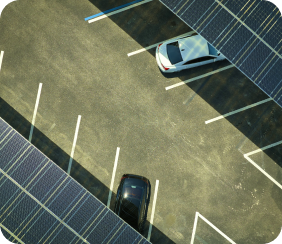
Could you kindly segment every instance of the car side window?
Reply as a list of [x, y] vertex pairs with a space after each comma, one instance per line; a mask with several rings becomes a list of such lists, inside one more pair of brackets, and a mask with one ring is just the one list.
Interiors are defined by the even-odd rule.
[[184, 65], [192, 64], [201, 62], [210, 60], [214, 59], [214, 57], [206, 56], [204, 57], [202, 57], [191, 60], [183, 64]]
[[122, 182], [119, 187], [118, 190], [119, 195], [118, 196], [118, 201], [121, 201], [122, 197], [121, 198], [121, 193], [123, 186], [124, 182]]
[[143, 210], [142, 208], [143, 211], [142, 216], [143, 217], [145, 217], [146, 201], [147, 197], [146, 197], [145, 193], [142, 201]]

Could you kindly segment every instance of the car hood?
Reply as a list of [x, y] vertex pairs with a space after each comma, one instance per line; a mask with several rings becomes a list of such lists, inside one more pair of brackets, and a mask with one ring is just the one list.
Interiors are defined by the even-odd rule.
[[172, 65], [170, 61], [169, 60], [167, 53], [167, 48], [166, 44], [162, 44], [159, 48], [159, 57], [161, 62], [165, 67], [170, 66]]
[[181, 56], [182, 54], [183, 61], [193, 60], [193, 59], [209, 55], [208, 44], [207, 46], [207, 41], [199, 35], [195, 35], [197, 36], [193, 36], [185, 38], [179, 40], [179, 45]]

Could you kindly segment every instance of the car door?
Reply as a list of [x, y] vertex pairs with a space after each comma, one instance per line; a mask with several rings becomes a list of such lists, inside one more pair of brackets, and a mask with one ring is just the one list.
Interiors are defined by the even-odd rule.
[[115, 213], [119, 213], [119, 209], [121, 204], [122, 197], [122, 193], [123, 181], [119, 186], [117, 192], [117, 194], [115, 204], [114, 211]]
[[202, 57], [191, 60], [188, 61], [182, 65], [182, 69], [186, 69], [196, 67], [210, 63], [215, 62], [215, 57], [211, 56], [206, 56]]

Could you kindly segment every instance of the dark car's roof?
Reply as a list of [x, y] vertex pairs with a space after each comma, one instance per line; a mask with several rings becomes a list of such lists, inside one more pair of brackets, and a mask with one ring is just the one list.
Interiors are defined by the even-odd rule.
[[121, 200], [121, 204], [119, 208], [118, 206], [117, 212], [118, 210], [118, 215], [133, 227], [133, 228], [138, 229], [139, 213], [141, 206], [143, 198], [148, 194], [147, 190], [150, 185], [150, 183], [148, 179], [144, 177], [140, 176], [126, 174], [122, 180], [121, 185], [122, 183], [121, 195], [122, 193]]

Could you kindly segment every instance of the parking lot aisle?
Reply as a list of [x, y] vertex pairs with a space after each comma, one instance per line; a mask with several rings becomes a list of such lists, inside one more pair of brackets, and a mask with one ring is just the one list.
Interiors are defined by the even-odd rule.
[[114, 165], [112, 177], [111, 182], [109, 194], [108, 199], [107, 206], [109, 209], [110, 205], [112, 194], [113, 187], [115, 175], [117, 167], [118, 160], [120, 149], [121, 148], [117, 147], [116, 155]]
[[195, 243], [194, 242], [196, 230], [198, 220], [198, 216], [199, 217], [215, 230], [230, 242], [230, 243], [235, 244], [236, 244], [236, 243], [221, 231], [209, 221], [199, 213], [197, 212], [196, 212], [194, 224], [193, 229], [191, 241], [191, 244]]
[[272, 100], [272, 98], [268, 98], [268, 99], [263, 100], [259, 102], [252, 104], [242, 108], [225, 114], [221, 116], [219, 116], [213, 119], [206, 121], [205, 120], [205, 124], [209, 124], [210, 123], [218, 120], [240, 112], [259, 105], [267, 102]]
[[37, 111], [39, 104], [40, 97], [42, 88], [42, 83], [39, 83], [39, 86], [37, 96], [35, 107], [33, 116], [31, 126], [29, 138], [30, 143], [31, 142], [33, 131], [36, 117]]
[[2, 60], [3, 62], [4, 51], [1, 51], [0, 56], [0, 70], [1, 72]]
[[[88, 20], [88, 23], [91, 23], [107, 17], [124, 11], [129, 9], [143, 4], [146, 3], [153, 1], [154, 0], [146, 0], [142, 1], [138, 0], [131, 3], [130, 4], [130, 6], [128, 6], [129, 4], [126, 4], [113, 9], [108, 10], [104, 12], [98, 13], [100, 14], [95, 15], [85, 18], [85, 20]], [[119, 9], [118, 10], [114, 11], [115, 9]], [[108, 13], [110, 14], [105, 14]], [[133, 4], [134, 3], [136, 4]]]
[[155, 209], [156, 204], [157, 196], [159, 181], [160, 180], [156, 180], [155, 190], [154, 192], [154, 196], [152, 208], [151, 218], [149, 228], [147, 240], [150, 241], [151, 234], [152, 230], [153, 221], [154, 217]]
[[81, 115], [79, 115], [78, 118], [76, 127], [74, 139], [72, 148], [71, 153], [71, 154], [68, 167], [67, 173], [70, 174], [72, 163], [73, 158], [74, 154], [74, 152], [75, 148], [78, 135], [79, 128], [81, 119]]
[[177, 38], [179, 38], [191, 35], [195, 33], [195, 31], [192, 31], [187, 33], [171, 38], [166, 40], [155, 44], [149, 46], [138, 50], [127, 54], [128, 56], [129, 57], [133, 55], [137, 54], [150, 49], [153, 48], [157, 47], [158, 45], [163, 43], [163, 42], [171, 40]]
[[255, 167], [260, 171], [274, 183], [281, 189], [282, 189], [282, 185], [280, 184], [271, 176], [260, 167], [252, 160], [248, 157], [259, 152], [263, 152], [262, 151], [278, 145], [282, 144], [282, 141], [277, 141], [279, 142], [274, 143], [259, 149], [253, 151], [248, 153], [244, 154], [244, 157]]
[[227, 66], [217, 70], [204, 74], [200, 76], [195, 77], [191, 79], [185, 80], [187, 81], [180, 82], [173, 85], [169, 86], [164, 89], [169, 90], [176, 87], [186, 84], [199, 79], [206, 77], [211, 75], [228, 69], [234, 67], [233, 63], [232, 65]]

